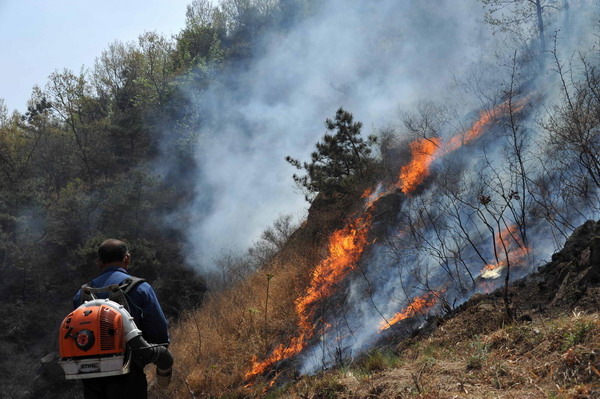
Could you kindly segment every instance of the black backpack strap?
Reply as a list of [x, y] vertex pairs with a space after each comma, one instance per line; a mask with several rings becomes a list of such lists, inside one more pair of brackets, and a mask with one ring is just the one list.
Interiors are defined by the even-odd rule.
[[80, 304], [98, 298], [97, 294], [102, 293], [107, 293], [109, 299], [123, 305], [128, 311], [129, 307], [126, 298], [129, 292], [138, 285], [146, 281], [145, 279], [131, 276], [124, 280], [119, 284], [113, 284], [108, 286], [96, 288], [90, 284], [84, 284], [81, 288]]
[[139, 278], [134, 276], [130, 276], [121, 282], [118, 286], [119, 287], [118, 292], [113, 295], [111, 295], [111, 300], [114, 300], [120, 303], [129, 311], [130, 311], [129, 303], [127, 294], [138, 285], [146, 281], [142, 278]]
[[100, 293], [107, 293], [109, 294], [117, 292], [120, 290], [120, 285], [114, 284], [108, 286], [96, 288], [91, 285], [92, 284], [84, 284], [81, 288], [81, 298], [80, 302], [83, 303], [88, 300], [98, 299], [97, 294]]
[[124, 280], [119, 284], [119, 288], [123, 291], [124, 294], [130, 293], [129, 292], [138, 285], [146, 281], [145, 279], [133, 276], [131, 276]]

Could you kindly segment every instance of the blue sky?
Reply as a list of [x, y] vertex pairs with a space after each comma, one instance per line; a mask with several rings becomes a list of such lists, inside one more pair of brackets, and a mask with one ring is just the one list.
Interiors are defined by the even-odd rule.
[[0, 49], [2, 53], [2, 60], [0, 64], [0, 98], [4, 99], [10, 112], [15, 109], [24, 112], [34, 84], [44, 86], [50, 73], [67, 68], [78, 72], [83, 64], [88, 68], [93, 66], [94, 61], [109, 44], [117, 40], [124, 42], [135, 41], [139, 35], [147, 31], [154, 31], [170, 36], [178, 33], [184, 26], [186, 5], [192, 0], [0, 0]]

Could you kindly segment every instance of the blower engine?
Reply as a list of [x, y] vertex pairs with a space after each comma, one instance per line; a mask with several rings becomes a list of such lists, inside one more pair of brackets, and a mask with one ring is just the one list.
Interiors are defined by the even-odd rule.
[[131, 316], [123, 306], [113, 301], [106, 299], [95, 299], [86, 302], [77, 308], [64, 319], [61, 325], [59, 335], [60, 364], [65, 372], [66, 379], [78, 379], [93, 378], [128, 374], [133, 357], [144, 365], [151, 363], [156, 364], [157, 379], [159, 384], [165, 386], [169, 384], [171, 378], [173, 359], [166, 346], [149, 344], [145, 341]]

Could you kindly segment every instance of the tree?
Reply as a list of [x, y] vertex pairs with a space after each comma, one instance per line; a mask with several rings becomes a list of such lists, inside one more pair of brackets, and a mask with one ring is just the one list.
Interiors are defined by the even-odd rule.
[[254, 271], [265, 265], [279, 252], [283, 249], [285, 245], [298, 226], [292, 219], [292, 215], [280, 215], [274, 222], [272, 226], [270, 226], [263, 231], [258, 241], [249, 249], [248, 253], [254, 266]]
[[372, 161], [370, 146], [376, 142], [376, 136], [369, 136], [367, 142], [360, 137], [362, 122], [354, 122], [352, 114], [341, 108], [336, 112], [335, 120], [326, 119], [325, 126], [330, 133], [336, 130], [335, 134], [326, 133], [321, 141], [316, 144], [316, 151], [312, 153], [310, 164], [306, 162], [302, 163], [298, 160], [287, 155], [286, 160], [298, 169], [305, 169], [307, 174], [303, 176], [293, 175], [294, 180], [305, 192], [307, 201], [311, 202], [317, 193], [322, 193], [326, 195], [332, 195], [336, 193], [344, 194], [349, 192], [357, 181], [365, 177], [368, 166]]
[[174, 69], [172, 57], [174, 50], [174, 43], [170, 40], [154, 32], [147, 32], [139, 37], [139, 49], [143, 55], [144, 65], [140, 79], [142, 84], [146, 89], [143, 93], [143, 98], [138, 98], [139, 101], [160, 107], [164, 105], [171, 90], [171, 75]]
[[49, 100], [52, 107], [52, 112], [64, 123], [64, 129], [70, 133], [76, 145], [81, 162], [83, 173], [88, 180], [92, 180], [106, 169], [106, 165], [109, 161], [102, 150], [106, 148], [106, 129], [107, 125], [106, 110], [102, 108], [84, 71], [77, 75], [66, 68], [62, 73], [55, 72], [50, 75], [44, 95]]
[[[546, 51], [545, 32], [546, 23], [545, 18], [548, 9], [559, 9], [558, 0], [481, 0], [487, 10], [486, 15], [486, 21], [492, 25], [497, 27], [502, 31], [506, 31], [514, 33], [520, 36], [524, 34], [523, 30], [528, 31], [530, 29], [535, 32], [539, 43], [540, 52]], [[563, 7], [568, 8], [568, 2], [564, 2]], [[527, 37], [523, 38], [527, 41]]]

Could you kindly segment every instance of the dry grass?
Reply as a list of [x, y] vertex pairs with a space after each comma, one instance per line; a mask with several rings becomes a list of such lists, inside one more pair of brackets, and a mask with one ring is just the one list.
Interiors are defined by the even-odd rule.
[[[510, 291], [514, 306], [523, 322], [507, 321], [501, 295], [476, 296], [462, 306], [455, 315], [429, 334], [402, 341], [386, 351], [377, 350], [365, 355], [346, 368], [300, 378], [293, 374], [293, 367], [284, 367], [257, 378], [249, 384], [245, 377], [254, 359], [265, 359], [278, 344], [287, 342], [296, 333], [298, 321], [293, 302], [305, 291], [313, 268], [326, 254], [323, 238], [318, 241], [312, 233], [301, 239], [296, 236], [270, 264], [243, 282], [210, 297], [199, 310], [189, 314], [172, 331], [172, 350], [176, 360], [173, 382], [167, 391], [153, 390], [154, 398], [295, 398], [299, 399], [426, 398], [515, 398], [600, 399], [600, 288], [591, 285], [573, 302], [551, 300], [558, 294], [547, 287], [561, 287], [561, 281], [555, 273], [546, 274], [547, 284], [539, 284], [539, 276], [512, 286]], [[266, 289], [269, 274], [273, 276], [270, 281], [269, 304], [265, 322]], [[572, 311], [570, 306], [578, 306], [583, 311]]]
[[[241, 283], [225, 291], [210, 296], [200, 309], [185, 316], [179, 324], [172, 329], [172, 342], [171, 349], [176, 360], [173, 381], [168, 390], [154, 390], [153, 397], [179, 398], [250, 397], [261, 396], [265, 386], [259, 381], [253, 386], [245, 388], [245, 375], [249, 370], [253, 358], [265, 358], [277, 344], [294, 334], [297, 319], [294, 309], [294, 301], [304, 289], [318, 253], [316, 247], [309, 250], [303, 244], [301, 253], [293, 248], [287, 248], [263, 270]], [[265, 324], [265, 306], [267, 282], [267, 273], [272, 275], [269, 286], [269, 299], [267, 319]]]
[[[245, 388], [244, 375], [253, 356], [267, 353], [273, 346], [266, 343], [265, 338], [274, 339], [290, 332], [293, 326], [285, 325], [283, 320], [293, 320], [293, 293], [302, 289], [301, 278], [298, 273], [279, 265], [280, 282], [272, 287], [274, 301], [271, 330], [267, 335], [262, 328], [264, 315], [248, 309], [262, 309], [264, 294], [259, 276], [254, 280], [212, 299], [204, 308], [190, 316], [174, 330], [173, 347], [177, 362], [174, 382], [168, 392], [155, 392], [155, 397], [200, 398], [295, 398], [299, 399], [420, 398], [532, 398], [589, 399], [600, 398], [600, 321], [598, 313], [571, 312], [555, 317], [541, 315], [526, 323], [502, 324], [502, 304], [489, 299], [478, 303], [441, 326], [429, 337], [404, 341], [394, 350], [377, 350], [365, 355], [343, 370], [334, 370], [315, 376], [306, 376], [296, 380], [282, 379], [271, 389], [267, 389], [268, 379]], [[490, 321], [486, 328], [480, 325]], [[470, 335], [464, 331], [476, 331]]]
[[[463, 340], [448, 325], [445, 330], [439, 330], [430, 337], [405, 347], [398, 361], [399, 367], [377, 367], [366, 374], [364, 368], [352, 368], [342, 371], [333, 371], [313, 377], [304, 377], [283, 391], [277, 392], [275, 397], [286, 398], [341, 398], [345, 399], [388, 398], [448, 398], [534, 398], [589, 399], [600, 397], [600, 323], [598, 313], [565, 315], [555, 319], [540, 318], [530, 323], [506, 325], [488, 333]], [[375, 351], [373, 361], [379, 366], [380, 354]]]

